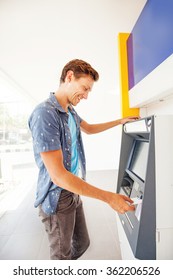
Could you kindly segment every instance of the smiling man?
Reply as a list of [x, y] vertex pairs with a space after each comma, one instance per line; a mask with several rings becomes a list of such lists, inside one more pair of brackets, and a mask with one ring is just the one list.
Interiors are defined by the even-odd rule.
[[133, 120], [138, 117], [126, 118], [98, 124], [89, 124], [78, 115], [74, 108], [82, 99], [87, 99], [89, 93], [92, 89], [93, 85], [99, 78], [97, 71], [92, 68], [90, 64], [82, 60], [76, 59], [67, 63], [62, 71], [59, 88], [55, 93], [51, 93], [49, 98], [35, 108], [29, 119], [29, 126], [32, 134], [35, 160], [39, 169], [35, 207], [39, 207], [39, 214], [47, 232], [50, 244], [50, 258], [63, 260], [68, 259], [77, 259], [85, 252], [89, 245], [89, 238], [81, 199], [80, 195], [82, 195], [101, 200], [109, 205], [116, 211], [123, 213], [134, 210], [133, 201], [128, 197], [98, 188], [90, 184], [85, 181], [86, 170], [85, 155], [82, 141], [81, 130], [88, 134], [98, 133]]

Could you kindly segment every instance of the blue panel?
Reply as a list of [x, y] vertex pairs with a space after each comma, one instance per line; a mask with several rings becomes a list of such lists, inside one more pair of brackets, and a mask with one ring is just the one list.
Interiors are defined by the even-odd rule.
[[128, 62], [129, 70], [129, 90], [134, 86], [153, 70], [168, 57], [173, 53], [173, 0], [148, 0], [137, 21], [127, 41]]

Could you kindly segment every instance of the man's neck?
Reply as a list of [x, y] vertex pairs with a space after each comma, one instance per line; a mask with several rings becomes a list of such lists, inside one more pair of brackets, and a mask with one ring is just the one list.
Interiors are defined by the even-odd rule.
[[66, 96], [62, 90], [58, 89], [55, 93], [55, 96], [58, 101], [58, 102], [65, 111], [68, 112], [68, 108], [70, 104], [69, 104]]

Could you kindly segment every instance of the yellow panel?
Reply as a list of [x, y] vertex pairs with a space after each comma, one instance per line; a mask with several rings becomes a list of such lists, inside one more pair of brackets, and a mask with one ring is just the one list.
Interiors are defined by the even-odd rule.
[[128, 38], [130, 34], [126, 33], [119, 33], [118, 38], [119, 59], [119, 63], [120, 81], [120, 85], [121, 105], [121, 114], [124, 119], [124, 117], [133, 116], [139, 116], [139, 108], [130, 108], [129, 105], [128, 83], [128, 68], [127, 51], [127, 47], [126, 43]]

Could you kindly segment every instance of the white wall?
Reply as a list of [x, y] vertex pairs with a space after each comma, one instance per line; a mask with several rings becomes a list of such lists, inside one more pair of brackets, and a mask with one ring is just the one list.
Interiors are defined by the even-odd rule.
[[140, 107], [140, 113], [141, 117], [147, 116], [155, 114], [160, 115], [173, 115], [173, 82], [172, 78], [173, 74], [173, 57], [172, 55], [169, 57], [150, 73], [141, 81], [130, 91], [130, 104], [136, 105]]
[[[119, 106], [119, 80], [118, 71], [119, 67], [118, 56], [118, 48], [117, 37], [119, 32], [131, 32], [134, 25], [142, 9], [146, 2], [146, 0], [56, 0], [0, 0], [0, 59], [1, 63], [0, 68], [1, 72], [18, 85], [22, 95], [27, 94], [34, 99], [36, 103], [47, 97], [50, 91], [55, 91], [59, 83], [59, 76], [62, 68], [70, 59], [79, 58], [86, 60], [92, 64], [98, 71], [100, 75], [100, 79], [95, 86], [88, 100], [81, 105], [77, 110], [84, 119], [89, 122], [96, 122], [112, 120], [120, 117]], [[118, 159], [120, 144], [120, 128], [115, 128], [100, 135], [84, 136], [84, 140], [87, 158], [87, 169], [113, 169], [118, 167]]]
[[165, 98], [165, 100], [161, 100], [155, 103], [153, 103], [145, 108], [141, 108], [140, 111], [140, 115], [143, 117], [153, 115], [172, 115], [173, 113], [173, 96], [169, 96], [168, 98]]
[[[107, 131], [97, 134], [93, 135], [89, 135], [83, 134], [84, 147], [85, 147], [87, 163], [87, 170], [98, 170], [113, 169], [117, 169], [119, 164], [119, 157], [121, 137], [121, 126], [116, 127], [111, 129]], [[87, 107], [84, 100], [79, 106], [78, 112], [82, 118], [84, 118], [87, 122], [92, 123], [106, 122], [112, 120], [120, 118], [120, 99], [119, 95], [111, 94], [106, 95], [98, 93], [90, 93], [90, 96], [87, 102]]]

